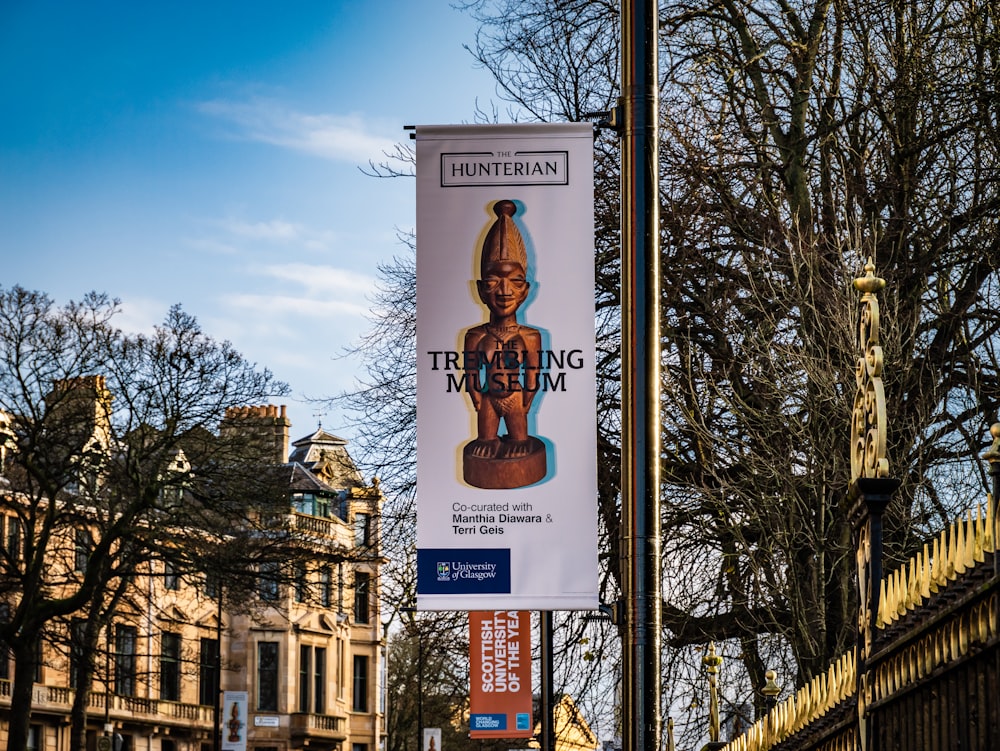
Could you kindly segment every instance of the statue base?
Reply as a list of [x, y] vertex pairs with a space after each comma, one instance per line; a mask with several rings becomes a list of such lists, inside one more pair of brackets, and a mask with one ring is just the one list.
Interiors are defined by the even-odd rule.
[[545, 444], [537, 438], [529, 436], [526, 442], [527, 446], [517, 452], [518, 456], [505, 456], [505, 448], [508, 438], [504, 436], [500, 438], [497, 456], [475, 456], [472, 451], [479, 445], [479, 441], [472, 441], [463, 448], [463, 480], [470, 485], [485, 489], [508, 489], [522, 487], [536, 483], [545, 477], [547, 464]]

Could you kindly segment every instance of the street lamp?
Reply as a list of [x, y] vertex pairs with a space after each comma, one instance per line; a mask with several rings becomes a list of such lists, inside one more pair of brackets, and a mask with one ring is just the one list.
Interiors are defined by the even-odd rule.
[[393, 613], [383, 613], [381, 619], [382, 631], [380, 645], [380, 655], [381, 659], [380, 674], [379, 707], [382, 725], [381, 734], [376, 726], [376, 742], [380, 747], [381, 751], [389, 751], [388, 730], [389, 725], [388, 716], [388, 632], [393, 619]]

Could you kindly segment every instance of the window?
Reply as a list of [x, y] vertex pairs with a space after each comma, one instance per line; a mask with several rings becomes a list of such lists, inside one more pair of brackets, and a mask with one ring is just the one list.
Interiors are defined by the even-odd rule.
[[336, 642], [337, 656], [336, 664], [337, 672], [337, 681], [338, 695], [342, 697], [345, 695], [346, 666], [345, 647], [344, 640], [337, 638]]
[[9, 680], [11, 677], [10, 665], [11, 653], [8, 647], [4, 643], [0, 642], [0, 679]]
[[312, 515], [314, 510], [314, 496], [311, 494], [296, 494], [292, 496], [292, 507], [295, 512], [308, 515]]
[[369, 608], [370, 580], [370, 574], [361, 571], [355, 573], [354, 610], [354, 619], [357, 624], [367, 624], [370, 620]]
[[299, 655], [299, 712], [310, 712], [310, 689], [311, 667], [312, 647], [300, 644]]
[[344, 572], [345, 568], [343, 563], [337, 563], [337, 609], [339, 613], [344, 613], [344, 593], [345, 579]]
[[320, 573], [320, 604], [324, 607], [330, 607], [332, 602], [332, 573], [330, 567], [324, 567]]
[[325, 693], [326, 683], [326, 648], [322, 647], [316, 647], [315, 651], [314, 670], [314, 712], [317, 714], [324, 714], [326, 707]]
[[118, 624], [115, 634], [115, 654], [114, 669], [115, 693], [122, 696], [134, 696], [136, 687], [136, 627]]
[[218, 696], [217, 669], [219, 662], [219, 644], [216, 639], [202, 638], [200, 642], [199, 663], [199, 704], [204, 705], [214, 706]]
[[354, 712], [368, 712], [368, 657], [363, 655], [355, 655], [353, 659], [353, 703], [352, 707]]
[[364, 513], [356, 513], [354, 517], [355, 543], [356, 546], [367, 546], [370, 544], [371, 522], [371, 518], [370, 514]]
[[328, 498], [311, 494], [302, 493], [292, 496], [292, 506], [294, 511], [303, 514], [325, 518], [329, 518], [330, 514], [330, 502]]
[[307, 601], [308, 597], [308, 570], [304, 564], [296, 564], [295, 571], [295, 586], [294, 590], [295, 596], [296, 603], [303, 603]]
[[181, 485], [165, 485], [160, 492], [160, 497], [165, 507], [175, 506], [183, 500], [184, 492], [184, 487]]
[[278, 711], [278, 642], [259, 642], [257, 653], [257, 710], [262, 711]]
[[160, 671], [160, 699], [174, 701], [178, 701], [180, 697], [180, 672], [181, 638], [179, 634], [164, 631], [161, 635]]
[[205, 594], [208, 599], [218, 599], [221, 593], [221, 584], [219, 576], [210, 572], [206, 572], [205, 577]]
[[319, 517], [326, 518], [330, 518], [330, 502], [329, 498], [322, 496], [316, 498], [315, 503], [314, 515]]
[[179, 589], [179, 577], [173, 564], [169, 561], [164, 561], [164, 586], [166, 590], [175, 591]]
[[14, 517], [8, 517], [7, 522], [6, 549], [9, 555], [12, 559], [16, 559], [20, 558], [20, 521]]
[[322, 647], [314, 647], [306, 645], [300, 645], [299, 652], [299, 687], [298, 712], [321, 714], [325, 713], [326, 663], [326, 649]]
[[86, 635], [86, 621], [79, 619], [73, 619], [70, 625], [70, 643], [69, 652], [70, 660], [69, 683], [70, 688], [79, 688], [82, 684], [82, 672], [84, 665], [84, 659], [87, 652]]
[[77, 529], [75, 537], [75, 570], [82, 573], [86, 572], [88, 562], [93, 543], [91, 534], [88, 530], [82, 529]]
[[43, 675], [44, 655], [44, 650], [43, 639], [39, 639], [36, 644], [35, 655], [35, 667], [33, 679], [35, 683], [43, 683], [44, 681]]
[[261, 599], [267, 601], [276, 601], [279, 599], [278, 570], [278, 564], [274, 563], [267, 563], [261, 565], [258, 583], [258, 594]]

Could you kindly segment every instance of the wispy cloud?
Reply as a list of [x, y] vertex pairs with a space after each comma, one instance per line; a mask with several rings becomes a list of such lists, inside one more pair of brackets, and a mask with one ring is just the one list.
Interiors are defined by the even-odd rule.
[[169, 305], [160, 300], [140, 295], [131, 295], [123, 299], [120, 314], [115, 320], [115, 325], [125, 332], [134, 333], [152, 334], [156, 325], [163, 322], [169, 309]]
[[234, 217], [228, 217], [221, 219], [214, 219], [203, 222], [210, 234], [199, 237], [184, 238], [187, 246], [216, 255], [233, 255], [254, 248], [266, 250], [278, 247], [295, 247], [311, 251], [330, 251], [337, 244], [339, 233], [329, 230], [317, 228], [279, 218], [263, 221], [251, 221]]
[[283, 321], [288, 326], [287, 316], [299, 318], [321, 319], [335, 321], [346, 316], [363, 317], [369, 308], [365, 304], [341, 299], [307, 299], [295, 296], [252, 294], [226, 295], [224, 301], [228, 306], [245, 314], [261, 314], [275, 326]]
[[218, 99], [201, 102], [196, 106], [201, 113], [232, 125], [231, 137], [260, 142], [311, 154], [334, 161], [345, 161], [356, 164], [382, 159], [385, 153], [393, 151], [396, 139], [382, 134], [398, 130], [398, 126], [368, 121], [359, 114], [313, 114], [297, 111], [271, 99], [256, 98], [246, 101]]
[[221, 296], [222, 305], [239, 314], [243, 321], [262, 319], [270, 321], [272, 326], [287, 325], [296, 326], [292, 321], [310, 319], [341, 320], [346, 316], [361, 318], [366, 316], [370, 307], [367, 296], [374, 290], [375, 280], [370, 276], [330, 266], [292, 263], [247, 267], [247, 272], [270, 280], [270, 292], [232, 293]]
[[322, 299], [332, 297], [344, 298], [363, 301], [368, 293], [374, 289], [375, 281], [371, 276], [364, 274], [330, 266], [296, 263], [264, 266], [255, 271], [273, 279], [300, 285], [308, 297]]
[[287, 241], [301, 238], [304, 232], [302, 225], [278, 219], [267, 221], [249, 222], [233, 219], [228, 219], [221, 223], [224, 229], [237, 236], [253, 239]]

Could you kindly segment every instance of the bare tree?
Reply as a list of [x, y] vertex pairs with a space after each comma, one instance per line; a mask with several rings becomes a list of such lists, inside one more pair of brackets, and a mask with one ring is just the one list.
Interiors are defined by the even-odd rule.
[[[668, 699], [674, 707], [698, 683], [700, 650], [715, 639], [741, 685], [730, 690], [759, 708], [765, 667], [778, 667], [789, 685], [801, 685], [854, 643], [856, 623], [848, 438], [857, 359], [855, 279], [869, 258], [888, 284], [882, 298], [891, 472], [904, 481], [886, 519], [889, 562], [908, 557], [928, 531], [980, 498], [986, 483], [975, 457], [1000, 404], [1000, 368], [996, 348], [1000, 317], [998, 70], [1000, 63], [997, 4], [954, 0], [743, 0], [661, 3], [661, 205], [664, 281], [662, 298], [664, 607]], [[578, 121], [612, 108], [618, 94], [618, 4], [593, 0], [480, 0], [464, 6], [482, 23], [472, 54], [498, 79], [498, 91], [518, 119]], [[608, 134], [597, 140], [596, 304], [599, 351], [599, 504], [607, 575], [602, 596], [616, 599], [620, 448], [618, 416], [619, 333], [617, 143]], [[410, 380], [381, 406], [406, 408], [381, 425], [375, 422], [363, 441], [384, 456], [379, 436], [402, 436], [414, 413]], [[380, 326], [410, 337], [413, 310], [383, 305]], [[408, 258], [386, 275], [388, 285], [412, 285]], [[412, 476], [412, 454], [393, 442], [393, 461]]]
[[[0, 291], [0, 405], [9, 427], [4, 473], [7, 484], [0, 498], [0, 506], [15, 533], [0, 556], [0, 597], [5, 615], [0, 621], [0, 638], [16, 658], [8, 748], [25, 749], [30, 720], [32, 688], [41, 640], [58, 620], [80, 614], [106, 621], [139, 566], [169, 546], [168, 538], [182, 529], [218, 535], [220, 518], [245, 517], [248, 504], [275, 502], [274, 494], [245, 495], [239, 507], [220, 489], [259, 465], [259, 454], [247, 451], [247, 442], [213, 435], [228, 406], [254, 403], [285, 392], [285, 386], [243, 359], [229, 344], [206, 337], [195, 320], [175, 306], [151, 335], [127, 335], [112, 326], [118, 303], [96, 293], [58, 309], [46, 295], [16, 287]], [[94, 634], [75, 645], [90, 650]]]

